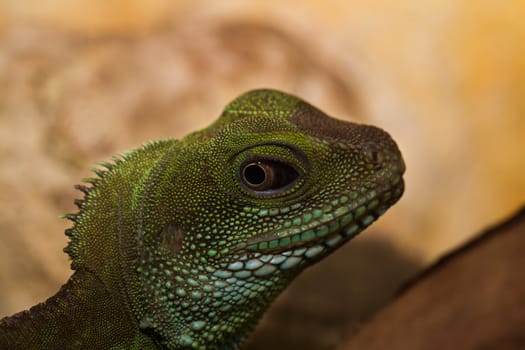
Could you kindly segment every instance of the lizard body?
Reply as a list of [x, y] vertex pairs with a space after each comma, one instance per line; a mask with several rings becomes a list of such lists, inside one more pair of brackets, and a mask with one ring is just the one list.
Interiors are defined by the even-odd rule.
[[71, 258], [74, 273], [56, 295], [28, 310], [0, 320], [0, 348], [19, 349], [89, 348], [112, 349], [239, 349], [273, 299], [306, 267], [325, 257], [369, 225], [402, 195], [404, 165], [399, 150], [388, 134], [378, 128], [332, 119], [299, 98], [273, 90], [254, 90], [239, 97], [227, 105], [220, 117], [207, 128], [177, 140], [169, 139], [150, 143], [108, 163], [101, 163], [107, 170], [97, 170], [98, 178], [88, 180], [90, 187], [78, 186], [85, 194], [78, 213], [65, 215], [75, 223], [66, 233], [71, 241], [65, 249]]

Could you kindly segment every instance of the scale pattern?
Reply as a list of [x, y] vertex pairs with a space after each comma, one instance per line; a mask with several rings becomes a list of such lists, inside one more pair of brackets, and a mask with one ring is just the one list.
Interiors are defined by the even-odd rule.
[[77, 201], [79, 213], [64, 215], [75, 223], [66, 233], [71, 239], [65, 250], [71, 257], [74, 274], [58, 294], [36, 307], [0, 321], [0, 344], [13, 348], [83, 348], [238, 349], [256, 326], [258, 319], [276, 296], [306, 267], [322, 259], [367, 227], [399, 199], [403, 191], [404, 164], [397, 146], [387, 133], [375, 127], [345, 122], [331, 118], [299, 98], [273, 90], [255, 90], [242, 95], [230, 103], [219, 118], [207, 128], [177, 140], [170, 139], [149, 143], [134, 151], [100, 164], [106, 170], [96, 170], [97, 178], [84, 180], [91, 186], [78, 186], [86, 197]]

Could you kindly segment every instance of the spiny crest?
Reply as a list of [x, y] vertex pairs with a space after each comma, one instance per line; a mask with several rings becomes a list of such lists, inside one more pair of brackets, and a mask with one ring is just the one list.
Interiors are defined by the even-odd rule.
[[80, 235], [77, 229], [77, 225], [83, 213], [86, 209], [86, 205], [95, 194], [94, 193], [101, 183], [101, 180], [105, 179], [111, 173], [117, 171], [117, 167], [123, 162], [132, 161], [136, 155], [140, 154], [140, 151], [148, 152], [160, 147], [167, 142], [172, 141], [172, 139], [160, 139], [162, 140], [151, 141], [142, 145], [142, 147], [131, 151], [118, 153], [118, 156], [109, 157], [109, 160], [96, 163], [103, 168], [93, 168], [92, 170], [96, 176], [82, 179], [85, 184], [74, 186], [83, 193], [83, 198], [77, 199], [73, 202], [80, 210], [76, 213], [63, 214], [61, 217], [69, 220], [73, 222], [73, 226], [65, 230], [65, 235], [70, 237], [70, 241], [63, 250], [72, 259], [71, 267], [74, 271], [78, 266], [79, 253], [82, 248], [82, 244]]
[[85, 178], [81, 181], [92, 186], [88, 186], [79, 184], [74, 186], [75, 188], [83, 193], [83, 198], [78, 198], [74, 200], [74, 204], [78, 207], [79, 211], [76, 213], [67, 213], [60, 216], [61, 218], [69, 220], [73, 222], [73, 226], [65, 230], [65, 235], [71, 239], [63, 250], [66, 254], [67, 253], [72, 261], [71, 267], [74, 271], [76, 267], [74, 262], [77, 257], [78, 248], [75, 234], [75, 227], [84, 205], [88, 199], [91, 192], [97, 185], [100, 179], [104, 178], [109, 173], [113, 170], [115, 165], [125, 160], [128, 154], [118, 154], [123, 158], [111, 157], [110, 159], [113, 163], [103, 161], [96, 163], [106, 169], [94, 168], [90, 169], [98, 176], [96, 177]]

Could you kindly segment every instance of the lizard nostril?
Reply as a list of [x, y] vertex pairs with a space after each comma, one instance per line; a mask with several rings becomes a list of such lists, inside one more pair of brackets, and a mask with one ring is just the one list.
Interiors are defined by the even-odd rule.
[[375, 169], [380, 169], [383, 165], [386, 159], [385, 153], [382, 150], [378, 149], [376, 145], [371, 144], [367, 144], [363, 147], [363, 151], [365, 156], [372, 164]]

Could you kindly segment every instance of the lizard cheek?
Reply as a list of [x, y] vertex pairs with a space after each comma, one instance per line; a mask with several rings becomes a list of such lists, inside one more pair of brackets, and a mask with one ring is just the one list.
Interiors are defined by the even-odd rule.
[[185, 234], [184, 229], [174, 222], [171, 222], [161, 233], [161, 241], [163, 246], [174, 256], [178, 255], [182, 247]]

